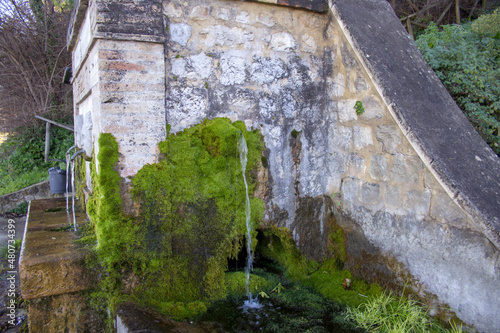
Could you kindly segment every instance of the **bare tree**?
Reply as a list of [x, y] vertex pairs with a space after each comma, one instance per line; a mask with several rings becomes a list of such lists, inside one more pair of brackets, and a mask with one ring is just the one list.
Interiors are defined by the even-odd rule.
[[39, 0], [0, 0], [0, 111], [3, 128], [11, 131], [18, 126], [30, 126], [36, 123], [34, 116], [36, 114], [59, 119], [71, 114], [72, 105], [71, 101], [70, 86], [62, 84], [62, 78], [65, 67], [70, 65], [70, 56], [66, 49], [66, 31], [71, 8], [64, 4], [56, 6], [53, 1], [47, 0], [43, 1]]
[[436, 25], [445, 24], [460, 24], [462, 20], [473, 19], [484, 13], [488, 10], [492, 10], [500, 5], [500, 0], [388, 0], [402, 22], [407, 28], [408, 32], [413, 36], [414, 28], [426, 28], [431, 21]]

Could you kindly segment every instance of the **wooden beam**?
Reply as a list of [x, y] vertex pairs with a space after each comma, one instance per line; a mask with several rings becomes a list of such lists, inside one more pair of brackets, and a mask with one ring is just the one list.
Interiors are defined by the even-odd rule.
[[45, 141], [45, 149], [44, 158], [44, 162], [48, 162], [48, 159], [50, 151], [50, 140], [51, 124], [50, 122], [46, 122], [46, 126]]
[[407, 22], [407, 26], [408, 32], [412, 40], [414, 40], [414, 36], [413, 32], [412, 23], [410, 19], [408, 18]]
[[69, 130], [74, 132], [74, 130], [73, 126], [65, 124], [61, 124], [43, 117], [36, 115], [35, 114], [35, 118], [45, 121], [48, 123], [52, 124], [59, 127]]

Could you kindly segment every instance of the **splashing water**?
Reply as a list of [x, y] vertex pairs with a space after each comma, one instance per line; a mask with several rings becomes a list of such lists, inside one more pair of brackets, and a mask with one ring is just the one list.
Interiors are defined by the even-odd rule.
[[240, 154], [240, 160], [245, 188], [246, 197], [245, 206], [246, 227], [247, 231], [246, 238], [247, 260], [245, 269], [246, 277], [246, 291], [248, 299], [244, 302], [243, 309], [244, 311], [250, 309], [260, 308], [262, 305], [258, 302], [257, 295], [254, 299], [250, 290], [250, 273], [253, 267], [252, 240], [251, 231], [252, 233], [253, 227], [251, 221], [251, 212], [250, 201], [248, 191], [248, 186], [245, 173], [246, 171], [248, 148], [243, 133], [242, 134], [238, 146]]

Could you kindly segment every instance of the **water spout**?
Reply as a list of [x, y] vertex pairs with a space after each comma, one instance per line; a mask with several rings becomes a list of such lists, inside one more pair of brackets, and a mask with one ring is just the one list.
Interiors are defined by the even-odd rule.
[[[74, 145], [67, 150], [65, 157], [66, 157], [66, 173], [68, 173], [69, 170], [70, 158], [70, 152], [78, 146]], [[66, 212], [69, 212], [69, 204], [68, 200], [69, 190], [69, 179], [68, 174], [66, 176], [66, 192]], [[68, 221], [69, 219], [69, 214], [68, 216]]]

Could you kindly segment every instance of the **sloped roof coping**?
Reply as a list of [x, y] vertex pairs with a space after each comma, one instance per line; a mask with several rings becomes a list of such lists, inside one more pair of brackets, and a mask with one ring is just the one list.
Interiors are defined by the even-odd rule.
[[428, 65], [402, 25], [387, 1], [383, 0], [330, 0], [330, 7], [346, 37], [364, 66], [396, 122], [420, 157], [450, 196], [475, 223], [483, 233], [496, 247], [500, 250], [500, 159], [479, 135], [454, 101], [434, 72]]

